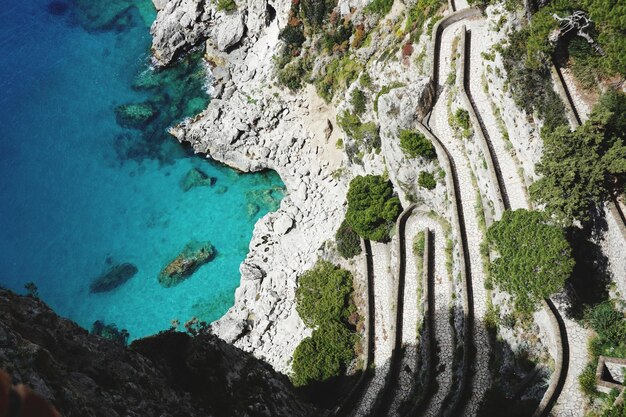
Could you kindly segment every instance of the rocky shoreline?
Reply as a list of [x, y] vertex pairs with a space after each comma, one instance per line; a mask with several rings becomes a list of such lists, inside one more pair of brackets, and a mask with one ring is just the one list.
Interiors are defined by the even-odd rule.
[[[376, 121], [380, 126], [380, 151], [365, 154], [357, 164], [335, 143], [343, 137], [336, 116], [350, 107], [349, 98], [358, 83], [353, 84], [329, 105], [320, 98], [312, 85], [307, 85], [298, 95], [276, 85], [273, 59], [280, 51], [279, 33], [286, 25], [292, 3], [288, 0], [238, 2], [235, 12], [218, 11], [215, 4], [188, 0], [153, 1], [159, 12], [152, 27], [154, 64], [164, 67], [182, 54], [196, 47], [203, 48], [213, 76], [212, 100], [206, 110], [169, 130], [179, 141], [189, 143], [195, 151], [243, 172], [274, 169], [284, 182], [287, 192], [278, 210], [257, 221], [246, 260], [240, 265], [241, 279], [233, 307], [211, 326], [214, 333], [223, 339], [267, 362], [280, 372], [289, 373], [293, 352], [301, 340], [311, 334], [295, 311], [295, 292], [298, 276], [315, 264], [328, 242], [332, 242], [345, 213], [344, 203], [349, 183], [353, 176], [372, 173], [389, 175], [405, 207], [416, 199], [448, 219], [452, 216], [445, 185], [440, 183], [431, 191], [415, 188], [417, 171], [441, 171], [437, 161], [408, 159], [397, 144], [396, 135], [400, 129], [415, 129], [416, 120], [425, 117], [435, 95], [430, 82], [429, 51], [421, 62], [409, 63], [404, 59], [381, 61], [381, 57], [398, 42], [393, 34], [385, 34], [357, 52], [371, 57], [367, 70], [378, 87], [394, 86], [376, 98], [377, 108], [370, 105], [360, 119]], [[534, 165], [538, 154], [537, 123], [520, 123], [527, 116], [512, 104], [510, 93], [495, 96], [493, 105], [505, 108], [503, 125], [516, 133], [512, 141], [526, 180], [534, 177]], [[359, 20], [365, 1], [339, 1], [339, 10]], [[414, 46], [428, 52], [431, 33], [422, 33]], [[405, 10], [393, 8], [385, 25], [397, 24]], [[502, 77], [489, 81], [500, 90]], [[502, 10], [491, 10], [491, 19], [496, 20]], [[528, 139], [525, 145], [515, 141], [518, 137]], [[505, 32], [501, 30], [494, 37], [497, 41]], [[459, 272], [455, 261], [454, 274]]]

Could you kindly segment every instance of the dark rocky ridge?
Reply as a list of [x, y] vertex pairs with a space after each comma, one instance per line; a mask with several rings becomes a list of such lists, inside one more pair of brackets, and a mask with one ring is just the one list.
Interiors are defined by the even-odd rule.
[[61, 318], [42, 302], [34, 298], [19, 296], [9, 291], [0, 289], [0, 367], [7, 370], [15, 384], [24, 383], [52, 402], [65, 417], [107, 416], [183, 416], [187, 417], [202, 416], [304, 416], [315, 415], [315, 410], [296, 396], [288, 379], [272, 370], [269, 365], [211, 335], [190, 336], [184, 333], [170, 331], [133, 342], [129, 348], [90, 334], [71, 321]]

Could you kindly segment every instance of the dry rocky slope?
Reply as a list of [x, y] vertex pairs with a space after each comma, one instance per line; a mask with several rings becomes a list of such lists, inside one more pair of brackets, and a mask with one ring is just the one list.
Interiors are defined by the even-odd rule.
[[211, 335], [204, 335], [193, 338], [185, 333], [167, 332], [133, 342], [129, 348], [88, 333], [73, 322], [59, 317], [44, 303], [34, 298], [20, 296], [0, 288], [0, 369], [6, 369], [15, 384], [21, 383], [29, 386], [49, 401], [66, 417], [113, 416], [178, 416], [182, 417], [235, 416], [306, 416], [319, 415], [312, 407], [300, 401], [294, 394], [291, 385], [284, 376], [278, 374], [268, 365]]

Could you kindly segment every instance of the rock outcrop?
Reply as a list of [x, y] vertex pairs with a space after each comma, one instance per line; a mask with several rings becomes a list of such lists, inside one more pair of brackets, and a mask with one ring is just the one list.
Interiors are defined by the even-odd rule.
[[181, 180], [179, 184], [182, 190], [186, 192], [195, 187], [204, 186], [213, 186], [216, 181], [216, 177], [211, 177], [201, 170], [197, 168], [192, 168], [185, 175]]
[[133, 277], [138, 271], [137, 267], [129, 262], [113, 266], [95, 280], [90, 286], [90, 292], [94, 293], [111, 291], [123, 284]]
[[169, 263], [160, 273], [158, 277], [159, 283], [165, 287], [173, 287], [189, 277], [204, 264], [213, 259], [216, 255], [216, 251], [210, 242], [199, 242], [194, 240], [187, 244], [180, 254]]
[[0, 368], [6, 369], [15, 384], [24, 384], [49, 401], [66, 417], [111, 416], [221, 416], [315, 416], [315, 410], [295, 396], [288, 380], [260, 361], [211, 335], [192, 336], [171, 331], [136, 341], [128, 348], [100, 337], [91, 335], [71, 321], [59, 317], [41, 301], [30, 297], [22, 297], [5, 290], [0, 290]]

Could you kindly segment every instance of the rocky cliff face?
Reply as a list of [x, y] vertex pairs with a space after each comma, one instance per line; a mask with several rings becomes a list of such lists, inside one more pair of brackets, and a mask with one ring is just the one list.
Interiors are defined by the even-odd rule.
[[136, 341], [128, 348], [97, 336], [91, 335], [71, 321], [59, 317], [40, 300], [20, 296], [5, 290], [0, 290], [0, 368], [6, 369], [16, 384], [21, 383], [29, 386], [53, 404], [65, 416], [143, 416], [312, 416], [314, 410], [296, 397], [290, 384], [284, 376], [275, 373], [270, 366], [211, 335], [192, 337], [185, 333], [165, 332], [149, 338]]

